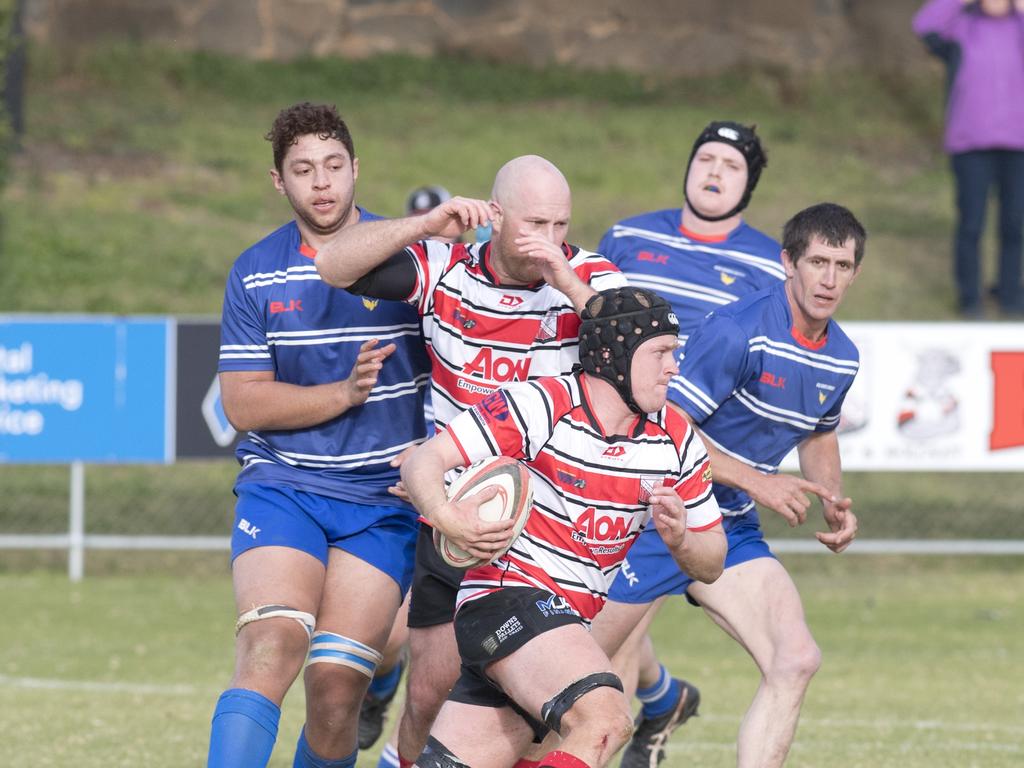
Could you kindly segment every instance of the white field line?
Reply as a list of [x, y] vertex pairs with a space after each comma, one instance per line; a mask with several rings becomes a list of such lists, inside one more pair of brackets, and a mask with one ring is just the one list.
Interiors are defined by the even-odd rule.
[[120, 694], [181, 696], [202, 695], [215, 692], [213, 688], [204, 688], [187, 684], [157, 684], [55, 679], [0, 675], [0, 687], [67, 692], [78, 692]]
[[[185, 696], [206, 695], [218, 692], [213, 687], [184, 684], [156, 684], [56, 679], [0, 675], [0, 687], [18, 688], [31, 690], [74, 691], [96, 693]], [[898, 729], [971, 733], [998, 732], [1010, 734], [1024, 735], [1024, 726], [927, 719], [901, 719], [887, 718], [874, 720], [801, 718], [800, 723], [803, 727], [874, 729], [890, 731]], [[739, 724], [740, 716], [702, 715], [698, 719], [703, 722], [730, 723]], [[683, 744], [702, 744], [686, 739]], [[718, 746], [717, 742], [702, 742], [710, 746]]]

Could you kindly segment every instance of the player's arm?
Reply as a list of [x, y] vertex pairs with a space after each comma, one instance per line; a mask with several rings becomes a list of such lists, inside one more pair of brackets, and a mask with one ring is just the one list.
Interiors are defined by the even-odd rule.
[[475, 557], [490, 560], [507, 546], [511, 538], [513, 520], [492, 522], [482, 520], [476, 511], [480, 504], [497, 495], [497, 488], [488, 489], [458, 502], [448, 502], [444, 482], [444, 472], [468, 464], [453, 437], [445, 430], [421, 445], [403, 462], [400, 469], [403, 484], [412, 503], [431, 526], [441, 531], [448, 539]]
[[365, 402], [377, 380], [385, 359], [397, 349], [393, 343], [377, 348], [378, 339], [371, 339], [361, 345], [357, 358], [347, 378], [340, 381], [317, 385], [305, 386], [276, 381], [274, 371], [221, 371], [219, 375], [222, 400], [226, 416], [232, 425], [239, 431], [300, 429], [314, 426], [330, 420]]
[[811, 503], [807, 494], [812, 493], [825, 498], [833, 495], [828, 487], [816, 482], [805, 474], [804, 478], [786, 474], [766, 474], [719, 450], [702, 432], [691, 416], [673, 402], [669, 406], [678, 409], [697, 431], [704, 443], [709, 455], [715, 482], [745, 491], [756, 503], [781, 515], [792, 528], [804, 523]]
[[[655, 487], [651, 493], [652, 520], [680, 569], [698, 581], [710, 584], [722, 574], [727, 549], [727, 540], [720, 520], [710, 527], [702, 529], [687, 529], [687, 511], [682, 499], [673, 487]], [[710, 495], [710, 501], [714, 503], [714, 497]]]
[[342, 229], [326, 244], [319, 249], [315, 261], [316, 268], [324, 281], [335, 287], [346, 288], [364, 275], [413, 243], [426, 239], [441, 237], [456, 239], [465, 231], [490, 221], [490, 209], [487, 201], [456, 197], [441, 204], [426, 214], [397, 219], [363, 222]]
[[841, 465], [837, 433], [833, 430], [814, 433], [797, 446], [801, 470], [805, 478], [822, 486], [828, 491], [824, 494], [819, 493], [824, 506], [823, 513], [830, 530], [826, 532], [816, 532], [817, 539], [832, 551], [838, 553], [846, 549], [856, 536], [858, 526], [856, 517], [852, 511], [852, 499], [842, 496], [841, 483]]

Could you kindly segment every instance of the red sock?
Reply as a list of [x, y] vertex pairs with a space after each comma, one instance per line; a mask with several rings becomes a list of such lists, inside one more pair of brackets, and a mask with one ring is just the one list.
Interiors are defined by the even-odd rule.
[[523, 758], [521, 758], [514, 764], [513, 768], [538, 768], [542, 764], [538, 761], [534, 761]]
[[572, 754], [559, 750], [554, 750], [543, 757], [538, 764], [541, 768], [592, 768], [588, 764]]
[[413, 768], [415, 764], [415, 760], [408, 760], [404, 758], [399, 754], [398, 756], [400, 768]]

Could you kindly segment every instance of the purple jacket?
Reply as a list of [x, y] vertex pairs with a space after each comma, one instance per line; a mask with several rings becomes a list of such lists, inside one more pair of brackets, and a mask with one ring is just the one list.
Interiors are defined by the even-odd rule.
[[1024, 15], [1014, 10], [1004, 17], [990, 17], [958, 0], [928, 0], [913, 18], [913, 31], [928, 42], [943, 41], [959, 49], [953, 58], [958, 62], [952, 77], [946, 116], [945, 148], [950, 154], [982, 149], [1001, 149], [1024, 150]]

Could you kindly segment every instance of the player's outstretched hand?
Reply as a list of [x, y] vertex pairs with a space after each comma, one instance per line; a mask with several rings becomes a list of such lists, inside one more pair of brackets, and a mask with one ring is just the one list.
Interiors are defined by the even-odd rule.
[[852, 501], [849, 497], [838, 499], [833, 497], [824, 501], [824, 518], [829, 527], [830, 532], [816, 532], [816, 536], [819, 541], [835, 553], [839, 553], [846, 549], [856, 536], [858, 526], [857, 519], [852, 510]]
[[385, 359], [395, 351], [396, 345], [392, 343], [377, 349], [378, 339], [370, 339], [361, 345], [355, 362], [348, 377], [340, 383], [350, 408], [363, 404], [376, 384]]
[[792, 528], [805, 523], [811, 501], [806, 494], [817, 494], [826, 504], [832, 497], [831, 491], [821, 485], [797, 476], [785, 474], [764, 475], [756, 487], [749, 489], [750, 494], [756, 503], [771, 509], [782, 516]]
[[423, 220], [429, 231], [431, 237], [446, 238], [453, 241], [459, 238], [465, 231], [487, 224], [491, 221], [491, 212], [489, 203], [483, 200], [456, 196], [439, 205], [423, 216]]
[[499, 490], [495, 487], [491, 487], [454, 502], [450, 501], [430, 516], [430, 523], [438, 529], [453, 543], [475, 557], [490, 560], [510, 544], [514, 520], [486, 521], [480, 518], [478, 509], [481, 504], [495, 497]]
[[684, 540], [686, 533], [687, 513], [682, 500], [673, 487], [665, 486], [658, 486], [651, 491], [650, 500], [653, 521], [663, 540], [670, 550], [674, 550], [681, 546]]

